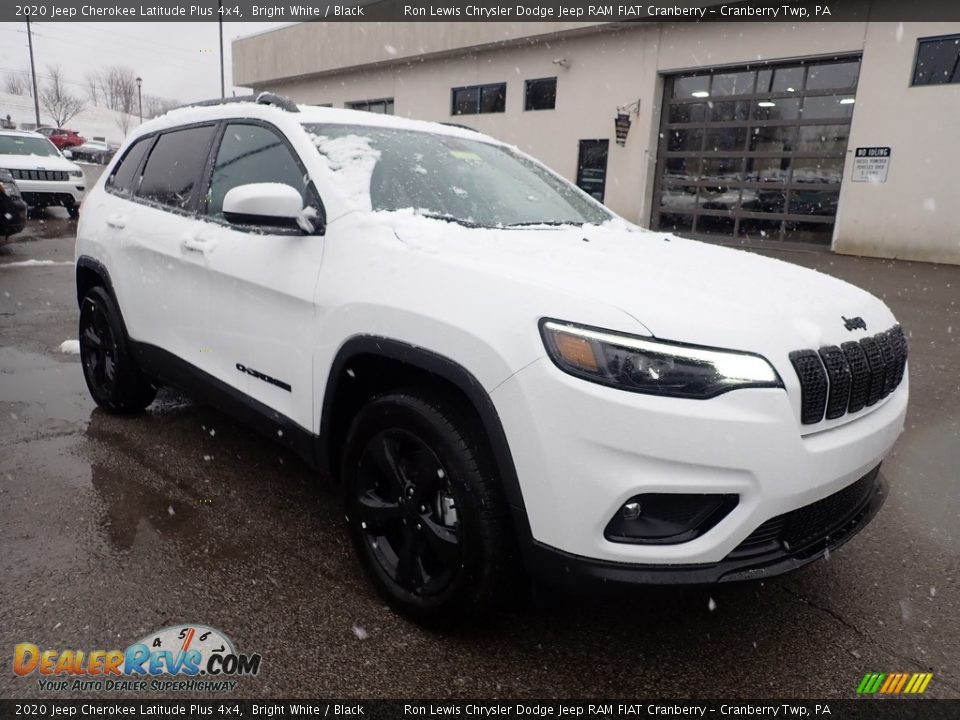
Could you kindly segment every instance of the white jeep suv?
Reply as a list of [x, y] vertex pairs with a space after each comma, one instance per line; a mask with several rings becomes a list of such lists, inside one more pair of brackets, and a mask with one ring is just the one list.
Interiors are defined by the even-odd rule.
[[86, 184], [83, 169], [65, 158], [49, 139], [36, 132], [12, 130], [0, 130], [0, 170], [8, 170], [13, 176], [21, 192], [23, 200], [29, 207], [38, 209], [53, 206], [61, 206], [67, 209], [71, 217], [77, 217], [86, 192]]
[[163, 383], [178, 386], [237, 415], [341, 481], [349, 531], [365, 570], [393, 606], [422, 621], [475, 615], [508, 593], [517, 569], [553, 582], [707, 583], [773, 575], [805, 564], [846, 541], [873, 517], [885, 497], [878, 466], [902, 430], [907, 404], [906, 339], [884, 302], [847, 283], [784, 262], [637, 228], [517, 149], [467, 129], [347, 110], [300, 107], [274, 96], [177, 110], [139, 127], [91, 191], [77, 232], [76, 265], [83, 371], [95, 402], [113, 412], [140, 412]]

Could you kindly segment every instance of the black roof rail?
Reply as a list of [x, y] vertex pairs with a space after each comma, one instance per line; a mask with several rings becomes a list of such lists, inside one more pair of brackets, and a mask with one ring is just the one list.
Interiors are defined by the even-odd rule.
[[447, 122], [440, 122], [439, 124], [455, 128], [467, 130], [474, 132], [480, 132], [473, 128], [459, 123]]
[[206, 107], [237, 103], [251, 103], [274, 106], [289, 112], [299, 112], [299, 109], [294, 101], [288, 97], [267, 92], [263, 92], [256, 95], [235, 96], [226, 98], [218, 98], [190, 103], [178, 107], [177, 109], [192, 107]]

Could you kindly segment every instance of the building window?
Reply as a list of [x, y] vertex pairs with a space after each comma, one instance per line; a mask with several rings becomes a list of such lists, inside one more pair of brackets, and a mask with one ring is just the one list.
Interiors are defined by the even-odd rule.
[[577, 186], [602, 203], [604, 198], [609, 140], [581, 140], [579, 144], [577, 179]]
[[923, 38], [918, 41], [918, 48], [913, 77], [913, 86], [948, 84], [960, 84], [960, 35], [953, 35], [930, 38]]
[[838, 58], [829, 60], [770, 64], [731, 70], [704, 71], [665, 78], [665, 91], [651, 227], [690, 236], [759, 244], [779, 240], [829, 245], [832, 238], [860, 67], [859, 58]]
[[549, 77], [551, 78], [532, 79], [526, 81], [525, 90], [525, 111], [538, 110], [547, 110], [555, 108], [556, 97], [557, 77]]
[[505, 111], [506, 83], [496, 83], [491, 84], [452, 88], [452, 115], [480, 114], [485, 113], [497, 113]]
[[345, 108], [356, 110], [390, 115], [394, 115], [394, 98], [381, 98], [383, 99], [365, 100], [345, 103]]

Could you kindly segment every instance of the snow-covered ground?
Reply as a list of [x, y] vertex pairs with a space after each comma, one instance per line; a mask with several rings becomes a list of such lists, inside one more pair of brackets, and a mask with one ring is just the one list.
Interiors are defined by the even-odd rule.
[[[86, 138], [103, 137], [109, 142], [120, 143], [126, 138], [118, 120], [122, 114], [115, 111], [100, 107], [88, 107], [66, 123], [66, 127], [77, 131]], [[18, 127], [25, 123], [32, 125], [35, 123], [35, 113], [33, 99], [28, 96], [14, 95], [0, 92], [0, 118], [4, 118], [9, 114]], [[41, 124], [46, 125], [54, 125], [53, 121], [41, 108]], [[128, 132], [132, 132], [138, 125], [138, 119], [135, 115], [130, 118]]]

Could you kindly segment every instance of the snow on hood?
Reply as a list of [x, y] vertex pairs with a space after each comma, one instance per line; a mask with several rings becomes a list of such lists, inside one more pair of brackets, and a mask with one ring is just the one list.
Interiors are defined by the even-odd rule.
[[7, 169], [17, 169], [32, 170], [37, 169], [67, 171], [80, 171], [81, 167], [61, 156], [22, 155], [0, 154], [0, 168]]
[[[784, 357], [791, 350], [839, 343], [890, 328], [895, 321], [887, 306], [869, 293], [823, 273], [753, 253], [645, 230], [618, 218], [598, 226], [529, 226], [521, 228], [470, 228], [405, 211], [368, 213], [366, 222], [390, 224], [397, 238], [408, 248], [454, 264], [512, 278], [612, 305], [628, 313], [658, 338], [774, 354]], [[841, 316], [862, 316], [870, 329], [869, 333], [846, 331]]]

